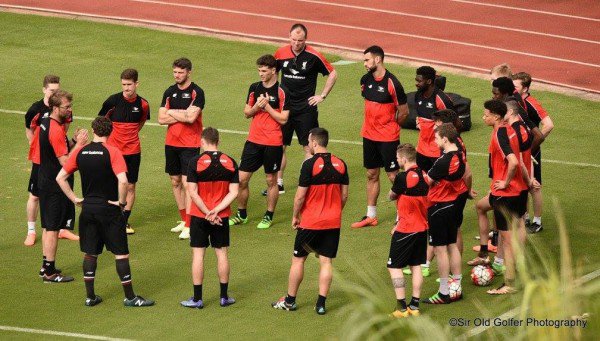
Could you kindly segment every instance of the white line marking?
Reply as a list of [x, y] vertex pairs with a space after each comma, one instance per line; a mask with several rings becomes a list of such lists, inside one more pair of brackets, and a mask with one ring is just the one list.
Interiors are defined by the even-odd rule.
[[[600, 164], [596, 164], [575, 162], [547, 159], [543, 159], [543, 163], [552, 163], [564, 165], [568, 165], [585, 167], [600, 168]], [[354, 145], [358, 145], [362, 146], [362, 141], [352, 141], [346, 140], [330, 139], [331, 142], [343, 144]], [[246, 131], [242, 131], [232, 130], [217, 128], [220, 132], [239, 135], [246, 135], [249, 133]], [[26, 112], [14, 110], [0, 109], [0, 113], [14, 114], [25, 115]], [[488, 153], [483, 153], [468, 151], [468, 155], [471, 155], [484, 157], [488, 157]], [[92, 121], [94, 118], [78, 116], [74, 116], [74, 119]], [[144, 124], [148, 126], [166, 127], [154, 122], [148, 122]], [[295, 136], [292, 138], [297, 139], [297, 137]]]
[[154, 0], [129, 0], [134, 2], [155, 4], [169, 6], [181, 7], [236, 14], [240, 15], [280, 20], [298, 22], [311, 23], [319, 25], [344, 28], [361, 31], [379, 33], [416, 39], [426, 40], [457, 45], [472, 47], [496, 51], [509, 53], [526, 56], [580, 65], [596, 68], [600, 68], [600, 64], [596, 64], [561, 58], [548, 56], [520, 51], [471, 43], [450, 40], [398, 32], [343, 24], [331, 23], [313, 20], [255, 13], [205, 6], [177, 3], [173, 3]]
[[[248, 34], [238, 31], [220, 30], [207, 27], [186, 25], [160, 21], [93, 14], [80, 12], [67, 11], [36, 7], [0, 4], [0, 7], [12, 9], [26, 10], [47, 13], [53, 13], [61, 15], [73, 15], [81, 17], [90, 18], [114, 20], [122, 22], [169, 27], [197, 31], [240, 37], [256, 40], [261, 40], [277, 42], [289, 42], [289, 38], [255, 34]], [[402, 59], [420, 62], [430, 63], [442, 66], [471, 70], [482, 72], [487, 80], [489, 69], [474, 66], [442, 61], [433, 59], [390, 53], [385, 54], [389, 56]], [[574, 85], [557, 82], [539, 78], [534, 78], [534, 81], [551, 85], [578, 90], [595, 94], [599, 94], [600, 90], [580, 87]], [[364, 50], [345, 46], [312, 41], [311, 45], [327, 48], [362, 53]]]
[[102, 336], [68, 332], [64, 332], [49, 330], [42, 330], [38, 329], [24, 328], [8, 326], [4, 326], [0, 325], [0, 330], [17, 332], [24, 333], [40, 334], [67, 337], [71, 337], [75, 338], [96, 340], [111, 341], [132, 341], [128, 339], [114, 338]]
[[[600, 276], [600, 269], [598, 269], [581, 277], [575, 281], [575, 285], [581, 285], [597, 278]], [[472, 329], [465, 333], [462, 337], [469, 338], [478, 335], [491, 328], [493, 326], [479, 326]], [[520, 307], [516, 307], [498, 316], [498, 319], [503, 320], [507, 320], [516, 316], [520, 313]]]
[[451, 1], [477, 5], [493, 7], [522, 11], [543, 14], [557, 16], [570, 18], [575, 19], [579, 19], [600, 22], [600, 19], [578, 16], [571, 15], [553, 12], [537, 10], [509, 6], [477, 2], [473, 1], [461, 0], [451, 0]]
[[543, 36], [555, 38], [575, 41], [600, 45], [600, 41], [591, 40], [541, 32], [515, 28], [485, 24], [469, 22], [429, 16], [408, 13], [396, 11], [359, 6], [336, 3], [314, 0], [297, 0], [295, 1], [310, 3], [346, 8], [357, 9], [367, 11], [390, 14], [401, 16], [411, 17], [420, 19], [454, 23], [458, 24], [502, 30], [527, 34]]

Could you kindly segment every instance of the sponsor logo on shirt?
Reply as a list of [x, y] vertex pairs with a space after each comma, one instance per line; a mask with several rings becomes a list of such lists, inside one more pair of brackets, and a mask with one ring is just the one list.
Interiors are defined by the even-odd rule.
[[133, 107], [132, 110], [132, 112], [139, 112], [139, 108], [137, 107]]
[[82, 154], [85, 155], [103, 155], [103, 151], [82, 151]]
[[189, 98], [192, 96], [188, 93], [183, 93], [182, 96], [182, 98]]
[[427, 108], [433, 108], [433, 103], [429, 102], [427, 102], [426, 107]]
[[296, 75], [300, 72], [294, 69], [291, 69], [290, 67], [290, 72], [294, 75]]
[[380, 92], [384, 92], [384, 87], [382, 86], [378, 86], [378, 90], [376, 91]]
[[276, 100], [277, 99], [273, 96], [269, 96], [269, 101], [271, 102], [275, 102]]

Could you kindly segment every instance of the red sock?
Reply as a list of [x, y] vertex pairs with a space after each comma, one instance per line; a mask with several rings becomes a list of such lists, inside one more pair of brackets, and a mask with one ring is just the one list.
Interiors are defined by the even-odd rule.
[[191, 215], [187, 214], [185, 218], [185, 228], [189, 228], [190, 226], [191, 219]]
[[186, 219], [186, 210], [184, 209], [179, 209], [180, 216], [182, 221], [185, 221]]

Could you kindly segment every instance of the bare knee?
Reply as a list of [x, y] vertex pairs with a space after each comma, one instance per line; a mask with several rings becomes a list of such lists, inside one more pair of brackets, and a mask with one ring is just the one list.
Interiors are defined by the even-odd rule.
[[171, 176], [170, 178], [172, 187], [174, 188], [178, 188], [182, 186], [182, 180], [181, 176]]
[[379, 176], [380, 172], [379, 169], [368, 169], [367, 172], [367, 180], [371, 182], [375, 182], [379, 180]]

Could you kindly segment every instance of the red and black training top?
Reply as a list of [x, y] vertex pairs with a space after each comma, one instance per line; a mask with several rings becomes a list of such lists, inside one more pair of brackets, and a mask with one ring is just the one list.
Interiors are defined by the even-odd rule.
[[[274, 146], [283, 146], [283, 138], [280, 124], [265, 110], [261, 110], [252, 117], [249, 132], [248, 141], [261, 145]], [[256, 102], [260, 95], [268, 93], [270, 106], [277, 111], [289, 110], [289, 96], [286, 94], [287, 90], [280, 86], [278, 81], [269, 88], [265, 88], [261, 82], [257, 82], [250, 86], [246, 102], [249, 106], [253, 106]]]
[[510, 197], [517, 196], [527, 187], [522, 178], [520, 167], [517, 164], [517, 169], [507, 188], [500, 190], [496, 190], [493, 185], [496, 180], [505, 181], [508, 171], [508, 162], [506, 158], [511, 154], [515, 155], [520, 163], [520, 155], [514, 152], [519, 150], [519, 143], [517, 135], [511, 127], [506, 125], [503, 125], [493, 130], [489, 147], [489, 176], [492, 180], [490, 186], [491, 194], [495, 196], [503, 196]]
[[428, 157], [439, 157], [441, 154], [439, 147], [435, 143], [434, 123], [432, 119], [432, 114], [437, 111], [445, 109], [455, 110], [452, 100], [441, 90], [436, 87], [430, 97], [425, 98], [422, 91], [418, 91], [415, 95], [415, 105], [417, 113], [417, 119], [419, 126], [419, 138], [416, 150], [421, 154]]
[[[43, 99], [33, 103], [26, 113], [25, 118], [25, 127], [33, 132], [33, 136], [30, 142], [30, 146], [28, 155], [28, 159], [34, 163], [40, 165], [39, 137], [39, 132], [37, 129], [42, 118], [49, 116], [52, 110], [50, 107], [46, 106]], [[71, 114], [65, 122], [67, 123], [71, 123], [73, 119]]]
[[64, 129], [64, 125], [49, 116], [40, 120], [39, 125], [39, 137], [40, 163], [38, 182], [39, 189], [46, 192], [60, 192], [61, 190], [55, 179], [62, 167], [58, 158], [69, 154], [68, 140]]
[[525, 103], [528, 116], [538, 128], [540, 123], [544, 118], [548, 117], [547, 111], [543, 108], [537, 99], [536, 99], [528, 93], [527, 93], [523, 99]]
[[[198, 187], [198, 194], [208, 209], [210, 210], [216, 207], [224, 198], [229, 192], [229, 187], [230, 183], [239, 183], [238, 165], [233, 158], [219, 151], [205, 151], [205, 152], [191, 159], [187, 173], [187, 181], [197, 183]], [[200, 210], [196, 204], [192, 202], [190, 214], [197, 217], [204, 218], [206, 215]], [[229, 217], [232, 211], [229, 206], [217, 215], [222, 218]]]
[[428, 229], [427, 210], [429, 203], [427, 198], [429, 187], [424, 178], [425, 173], [419, 167], [415, 166], [405, 172], [399, 173], [395, 178], [392, 189], [393, 192], [398, 195], [396, 206], [397, 210], [398, 221], [394, 230], [402, 233], [408, 233], [421, 232]]
[[299, 226], [304, 229], [318, 230], [333, 229], [338, 229], [341, 227], [342, 205], [342, 185], [349, 185], [349, 180], [347, 167], [344, 161], [329, 153], [319, 153], [303, 162], [299, 179], [299, 186], [308, 188], [304, 203], [301, 209], [301, 220]]
[[282, 71], [281, 84], [289, 90], [290, 100], [290, 113], [293, 114], [316, 110], [316, 108], [311, 108], [308, 103], [308, 99], [315, 95], [318, 74], [329, 75], [334, 69], [324, 56], [311, 47], [306, 45], [304, 50], [297, 55], [292, 51], [291, 45], [287, 45], [278, 49], [274, 56], [277, 61], [277, 71]]
[[[191, 105], [199, 107], [202, 111], [204, 109], [205, 101], [204, 91], [199, 86], [192, 82], [187, 88], [181, 89], [175, 84], [169, 87], [164, 93], [161, 106], [167, 109], [174, 109], [187, 110]], [[197, 148], [201, 146], [200, 140], [203, 127], [202, 124], [202, 112], [193, 123], [187, 123], [177, 122], [169, 125], [166, 136], [165, 144], [169, 146], [180, 147], [186, 147]]]
[[361, 87], [361, 93], [365, 100], [364, 119], [361, 131], [361, 136], [373, 141], [388, 142], [399, 140], [400, 128], [396, 119], [396, 114], [397, 106], [407, 103], [407, 97], [401, 84], [393, 74], [386, 70], [384, 76], [378, 79], [374, 77], [372, 73], [368, 73], [363, 76], [360, 81]]
[[527, 127], [524, 122], [519, 120], [515, 122], [510, 126], [515, 133], [519, 144], [520, 157], [525, 165], [528, 171], [529, 176], [531, 177], [533, 172], [532, 156], [531, 149], [533, 138], [531, 131]]
[[100, 213], [102, 210], [113, 206], [107, 201], [118, 201], [118, 174], [127, 172], [127, 167], [122, 153], [117, 147], [107, 144], [99, 142], [93, 142], [73, 152], [63, 167], [66, 172], [71, 174], [78, 170], [80, 171], [83, 199], [83, 208], [92, 213], [96, 212]]
[[123, 155], [129, 155], [141, 153], [141, 147], [138, 133], [146, 120], [150, 119], [150, 111], [148, 102], [139, 95], [131, 99], [126, 99], [121, 92], [109, 97], [104, 103], [98, 115], [107, 117], [113, 122], [113, 130], [108, 139], [108, 144], [119, 148]]
[[432, 167], [427, 174], [426, 179], [430, 187], [428, 194], [429, 201], [434, 204], [437, 203], [454, 201], [460, 194], [464, 193], [464, 182], [462, 178], [465, 171], [465, 165], [461, 151], [451, 151], [449, 152], [444, 152], [434, 163]]

